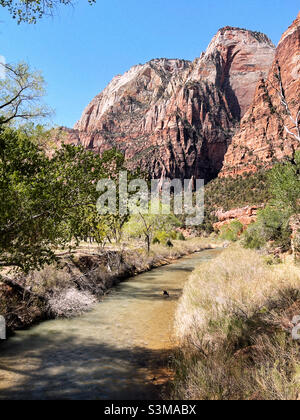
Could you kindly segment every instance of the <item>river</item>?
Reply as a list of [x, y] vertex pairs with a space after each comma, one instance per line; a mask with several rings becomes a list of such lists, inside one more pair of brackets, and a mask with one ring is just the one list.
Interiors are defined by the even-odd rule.
[[[170, 374], [166, 366], [171, 348], [175, 345], [173, 335], [173, 321], [177, 302], [185, 282], [193, 269], [203, 261], [213, 258], [220, 250], [208, 250], [181, 259], [171, 265], [156, 269], [129, 279], [119, 284], [90, 312], [80, 317], [68, 320], [63, 319], [44, 322], [25, 331], [20, 331], [0, 346], [0, 399], [125, 399], [129, 400], [150, 399], [159, 399], [163, 386]], [[169, 293], [171, 298], [165, 298], [162, 293], [166, 289]]]

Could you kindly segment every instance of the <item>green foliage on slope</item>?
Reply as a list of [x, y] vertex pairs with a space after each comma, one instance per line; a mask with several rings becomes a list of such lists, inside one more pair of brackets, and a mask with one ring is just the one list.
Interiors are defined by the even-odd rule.
[[217, 178], [208, 183], [205, 187], [205, 214], [204, 223], [198, 228], [202, 231], [205, 231], [209, 233], [213, 232], [213, 223], [218, 222], [215, 214], [218, 209], [222, 209], [225, 211], [235, 208], [244, 207], [250, 205], [259, 205], [267, 202], [270, 200], [271, 196], [268, 186], [268, 177], [267, 172], [261, 171], [254, 174], [248, 174], [234, 178]]
[[292, 215], [300, 213], [300, 151], [295, 153], [294, 159], [284, 163], [276, 165], [268, 174], [268, 182], [270, 193], [272, 198], [269, 202], [267, 207], [259, 212], [257, 222], [249, 227], [244, 236], [244, 246], [249, 248], [259, 249], [269, 241], [273, 242], [275, 246], [279, 246], [284, 250], [288, 250], [291, 246], [291, 230], [289, 224], [290, 219]]

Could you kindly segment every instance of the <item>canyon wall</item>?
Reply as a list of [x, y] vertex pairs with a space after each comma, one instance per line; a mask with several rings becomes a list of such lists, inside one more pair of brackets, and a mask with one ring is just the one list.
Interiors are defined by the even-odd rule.
[[275, 47], [266, 35], [238, 28], [227, 27], [220, 29], [209, 45], [206, 52], [192, 62], [178, 59], [155, 59], [143, 65], [135, 66], [123, 75], [116, 76], [104, 90], [94, 98], [84, 111], [81, 118], [72, 130], [67, 130], [68, 142], [79, 144], [100, 154], [105, 150], [115, 147], [124, 152], [129, 169], [139, 168], [154, 177], [203, 178], [207, 181], [217, 176], [223, 165], [224, 156], [239, 125], [240, 120], [244, 116], [252, 102], [258, 81], [267, 76], [275, 54]]
[[285, 130], [284, 125], [292, 132], [296, 133], [295, 126], [282, 105], [278, 94], [279, 82], [275, 75], [280, 67], [284, 92], [294, 120], [299, 110], [300, 98], [300, 12], [298, 17], [283, 35], [276, 50], [276, 55], [268, 76], [267, 80], [260, 80], [258, 84], [253, 102], [241, 121], [240, 129], [233, 138], [226, 154], [223, 168], [219, 176], [234, 176], [248, 172], [253, 172], [262, 167], [270, 167], [275, 162], [293, 154], [294, 150], [300, 146], [299, 142]]

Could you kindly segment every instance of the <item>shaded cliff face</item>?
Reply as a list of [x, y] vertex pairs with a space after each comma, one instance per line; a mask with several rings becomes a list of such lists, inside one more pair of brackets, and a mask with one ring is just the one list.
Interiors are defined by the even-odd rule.
[[[287, 156], [291, 156], [296, 148], [300, 146], [298, 142], [284, 130], [284, 125], [295, 132], [292, 122], [280, 104], [280, 99], [275, 89], [278, 85], [275, 75], [278, 70], [278, 62], [281, 69], [282, 79], [287, 101], [294, 119], [299, 109], [300, 99], [300, 12], [298, 17], [283, 35], [276, 50], [276, 55], [268, 76], [268, 81], [259, 81], [253, 102], [241, 122], [240, 129], [233, 138], [226, 154], [223, 168], [219, 176], [231, 176], [256, 171], [259, 166], [269, 167], [276, 161], [280, 160]], [[274, 109], [281, 110], [282, 119], [275, 114]], [[266, 95], [266, 87], [269, 94], [269, 100]]]
[[103, 92], [96, 96], [84, 111], [81, 118], [69, 134], [69, 142], [82, 143], [85, 147], [100, 153], [114, 146], [123, 151], [129, 168], [140, 168], [154, 177], [166, 176], [183, 178], [198, 177], [208, 180], [216, 176], [222, 167], [224, 156], [238, 123], [252, 102], [256, 85], [259, 79], [266, 76], [274, 58], [275, 48], [265, 35], [241, 29], [227, 27], [220, 30], [210, 44], [206, 52], [193, 62], [182, 60], [156, 59], [142, 65], [135, 66], [122, 76], [116, 76]]

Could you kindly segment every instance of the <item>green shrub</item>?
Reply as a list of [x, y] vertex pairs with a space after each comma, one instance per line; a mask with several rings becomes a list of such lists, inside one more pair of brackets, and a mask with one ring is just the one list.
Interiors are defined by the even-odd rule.
[[204, 222], [198, 227], [199, 231], [205, 231], [208, 233], [213, 233], [213, 224], [218, 221], [215, 215], [216, 208], [221, 208], [225, 211], [235, 208], [240, 208], [249, 205], [259, 205], [267, 202], [272, 198], [268, 184], [268, 172], [264, 170], [261, 170], [253, 174], [245, 174], [241, 176], [224, 178], [216, 178], [205, 185], [205, 207]]
[[182, 232], [178, 232], [176, 236], [176, 239], [181, 241], [185, 241], [186, 239], [184, 235], [183, 236]]
[[171, 231], [169, 234], [169, 239], [176, 240], [177, 238], [177, 232], [175, 231]]
[[233, 242], [237, 241], [239, 237], [243, 230], [243, 226], [242, 223], [237, 220], [234, 220], [228, 225], [222, 227], [220, 233], [220, 238], [226, 240], [228, 240]]
[[294, 251], [296, 260], [300, 259], [299, 258], [298, 256], [300, 255], [300, 230], [299, 228], [293, 240]]
[[157, 232], [156, 233], [153, 242], [153, 243], [157, 243], [166, 244], [166, 243], [169, 238], [169, 234], [167, 232], [163, 231], [159, 231]]
[[260, 249], [269, 241], [273, 242], [275, 246], [280, 246], [284, 250], [288, 250], [291, 245], [291, 231], [289, 226], [290, 212], [288, 211], [280, 210], [270, 205], [265, 208], [266, 209], [260, 211], [258, 215], [257, 222], [249, 226], [243, 237], [243, 247], [251, 249]]
[[268, 175], [269, 181], [269, 186], [272, 196], [272, 204], [277, 208], [286, 213], [293, 214], [299, 214], [300, 210], [300, 203], [299, 199], [300, 195], [300, 149], [295, 154], [293, 160], [280, 164], [276, 165]]
[[272, 198], [267, 207], [258, 214], [257, 222], [249, 227], [244, 235], [243, 244], [246, 248], [258, 249], [265, 245], [267, 241], [272, 241], [275, 246], [280, 246], [283, 250], [287, 250], [291, 248], [291, 230], [289, 224], [290, 219], [293, 214], [298, 214], [300, 210], [299, 206], [300, 186], [300, 181], [299, 177], [300, 169], [300, 151], [295, 153], [293, 161], [289, 161], [282, 164], [278, 164], [268, 173], [268, 177], [269, 190]]
[[254, 223], [248, 227], [243, 236], [242, 245], [247, 249], [261, 249], [266, 243], [266, 241], [262, 234], [260, 224], [256, 223]]
[[[165, 232], [167, 231], [157, 231], [153, 240], [153, 244], [160, 244], [167, 245], [168, 241], [174, 240], [178, 239], [178, 233], [175, 231]], [[181, 238], [180, 240], [182, 240]]]
[[278, 256], [270, 255], [266, 256], [263, 259], [266, 265], [270, 266], [275, 265], [283, 263], [282, 262]]

